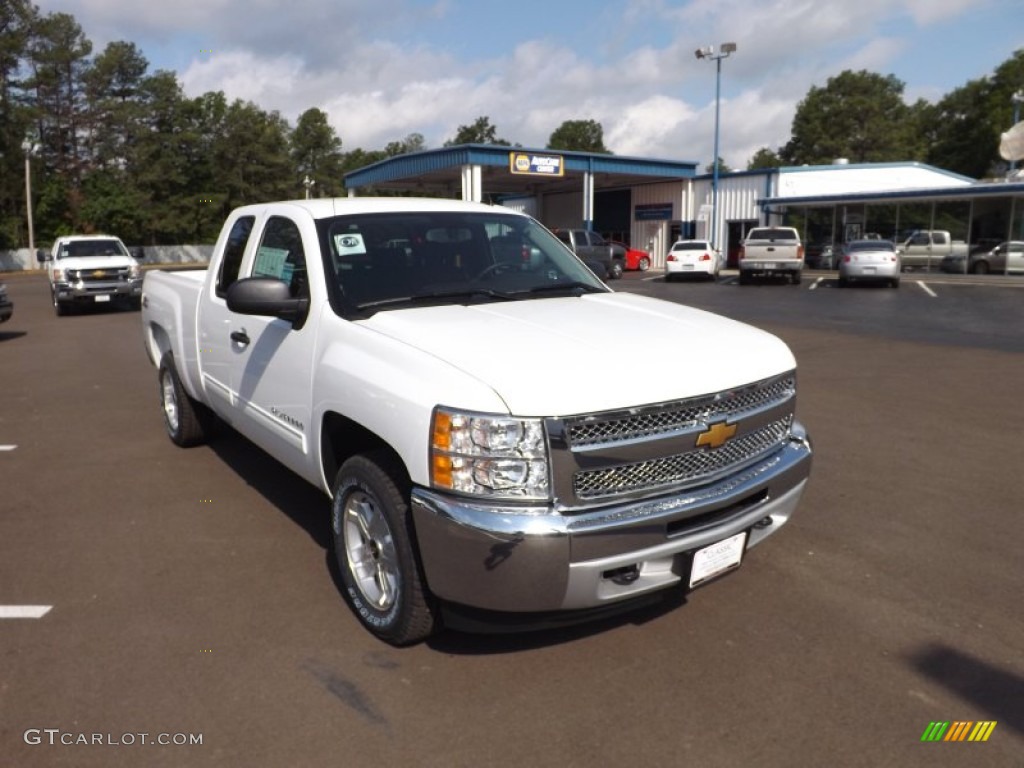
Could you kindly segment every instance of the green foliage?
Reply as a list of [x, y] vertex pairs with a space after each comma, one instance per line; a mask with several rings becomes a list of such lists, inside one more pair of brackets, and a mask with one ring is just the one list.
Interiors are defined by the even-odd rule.
[[578, 151], [611, 154], [609, 150], [603, 145], [603, 128], [600, 123], [593, 120], [570, 120], [562, 123], [549, 137], [547, 148], [555, 150]]
[[488, 116], [480, 116], [472, 125], [459, 127], [455, 137], [444, 143], [445, 147], [467, 144], [484, 144], [504, 146], [510, 146], [510, 142], [496, 137], [496, 127], [491, 124]]
[[783, 162], [778, 153], [766, 147], [759, 148], [747, 163], [747, 170], [753, 170], [777, 168], [782, 166]]
[[903, 100], [903, 83], [891, 75], [885, 76], [865, 71], [855, 72], [847, 70], [829, 79], [825, 87], [812, 87], [806, 97], [798, 105], [792, 126], [792, 138], [782, 150], [782, 158], [788, 165], [807, 165], [829, 164], [841, 157], [854, 162], [875, 162], [923, 160], [924, 156], [914, 112]]
[[[719, 175], [731, 172], [732, 170], [719, 155], [717, 160], [718, 166], [718, 171]], [[705, 166], [705, 173], [713, 173], [715, 169], [714, 164], [710, 163]]]
[[307, 177], [315, 186], [311, 189], [312, 197], [335, 196], [343, 192], [341, 142], [334, 129], [329, 123], [327, 114], [316, 108], [311, 108], [300, 116], [289, 140], [290, 156], [296, 172], [296, 190], [304, 190]]

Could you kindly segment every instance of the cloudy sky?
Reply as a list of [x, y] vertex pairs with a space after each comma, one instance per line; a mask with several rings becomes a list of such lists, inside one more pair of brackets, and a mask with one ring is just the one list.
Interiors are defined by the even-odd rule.
[[278, 111], [291, 121], [314, 105], [327, 112], [346, 149], [379, 149], [414, 132], [424, 135], [428, 147], [440, 147], [461, 126], [487, 115], [501, 137], [528, 147], [544, 147], [551, 132], [565, 120], [592, 119], [603, 125], [606, 146], [617, 154], [708, 162], [712, 160], [716, 64], [693, 56], [696, 48], [734, 41], [739, 50], [721, 64], [721, 154], [728, 166], [742, 168], [760, 146], [778, 147], [788, 139], [796, 106], [812, 87], [847, 68], [894, 75], [906, 84], [906, 100], [934, 100], [969, 81], [986, 76], [1024, 45], [1024, 0], [544, 0], [179, 0], [151, 3], [128, 0], [36, 0], [41, 10], [73, 13], [98, 52], [111, 40], [133, 41], [150, 61], [150, 70], [174, 69], [189, 96], [215, 89]]

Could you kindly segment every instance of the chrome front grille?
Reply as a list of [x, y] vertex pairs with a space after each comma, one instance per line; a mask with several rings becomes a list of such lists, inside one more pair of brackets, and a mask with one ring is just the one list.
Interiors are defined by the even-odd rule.
[[737, 472], [772, 453], [787, 441], [794, 421], [796, 398], [796, 377], [793, 371], [755, 383], [702, 396], [635, 408], [548, 420], [547, 426], [552, 451], [553, 485], [559, 506], [569, 513], [612, 501], [643, 498], [696, 487], [721, 480], [731, 472]]
[[703, 448], [663, 458], [595, 470], [578, 471], [574, 477], [574, 492], [578, 499], [594, 499], [647, 490], [670, 485], [683, 485], [697, 482], [714, 476], [729, 468], [741, 465], [776, 447], [789, 433], [793, 417], [787, 417], [754, 432], [728, 442], [720, 448], [708, 450]]
[[104, 268], [102, 269], [69, 269], [67, 272], [67, 280], [75, 282], [80, 281], [85, 283], [98, 282], [127, 281], [129, 274], [129, 268]]
[[795, 392], [795, 377], [789, 376], [784, 378], [706, 397], [666, 404], [615, 418], [592, 416], [570, 420], [567, 425], [568, 440], [572, 447], [591, 446], [650, 437], [695, 427], [701, 423], [723, 418], [734, 421], [747, 411], [755, 410], [792, 396]]

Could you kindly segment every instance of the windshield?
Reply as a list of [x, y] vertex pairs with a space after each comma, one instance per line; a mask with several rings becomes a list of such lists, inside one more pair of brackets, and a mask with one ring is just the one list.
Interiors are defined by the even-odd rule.
[[73, 257], [122, 256], [129, 255], [120, 241], [115, 238], [105, 239], [76, 240], [62, 244], [57, 255], [57, 259]]
[[362, 314], [419, 304], [460, 304], [600, 292], [609, 290], [557, 238], [532, 218], [495, 209], [493, 213], [439, 212], [396, 212], [341, 216], [318, 221], [332, 301], [339, 314]]

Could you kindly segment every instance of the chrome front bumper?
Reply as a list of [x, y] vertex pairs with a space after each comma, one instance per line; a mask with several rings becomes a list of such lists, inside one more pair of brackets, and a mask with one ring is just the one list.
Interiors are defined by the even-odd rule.
[[747, 549], [761, 542], [787, 522], [795, 510], [808, 479], [812, 457], [811, 443], [800, 425], [794, 424], [793, 437], [770, 455], [718, 482], [681, 492], [564, 515], [548, 507], [499, 506], [473, 503], [417, 487], [412, 494], [412, 511], [428, 586], [437, 597], [463, 605], [495, 611], [536, 612], [593, 608], [646, 594], [687, 581], [692, 551], [748, 530]]
[[92, 281], [88, 282], [80, 281], [71, 283], [65, 282], [59, 282], [54, 285], [55, 298], [60, 301], [85, 301], [103, 295], [120, 298], [141, 297], [143, 278], [140, 277], [126, 281]]

